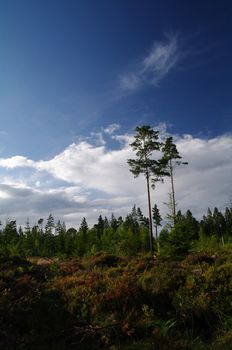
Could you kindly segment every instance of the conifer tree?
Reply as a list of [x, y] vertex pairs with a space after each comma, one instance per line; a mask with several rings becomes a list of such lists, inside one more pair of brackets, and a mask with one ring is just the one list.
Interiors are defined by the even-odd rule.
[[104, 222], [104, 229], [107, 229], [109, 226], [109, 222], [107, 217], [105, 215]]
[[18, 234], [17, 229], [16, 220], [12, 220], [7, 222], [3, 230], [4, 240], [7, 244], [9, 244], [8, 243], [13, 245], [16, 241], [17, 243]]
[[94, 225], [94, 227], [96, 231], [96, 235], [98, 239], [100, 239], [102, 234], [103, 234], [104, 230], [104, 221], [102, 217], [102, 216], [101, 214], [98, 218], [98, 223]]
[[85, 217], [83, 217], [80, 227], [79, 232], [80, 232], [85, 235], [87, 234], [88, 229], [88, 225]]
[[142, 225], [144, 222], [144, 217], [142, 212], [140, 208], [138, 206], [137, 211], [137, 215], [139, 224]]
[[130, 214], [127, 215], [125, 219], [124, 226], [129, 232], [130, 229], [133, 234], [138, 234], [139, 232], [139, 218], [138, 218], [136, 206], [134, 205]]
[[58, 235], [64, 233], [63, 225], [62, 225], [60, 220], [58, 220], [55, 226], [55, 233]]
[[47, 222], [45, 228], [45, 232], [49, 234], [52, 234], [52, 231], [55, 226], [54, 219], [52, 214], [50, 214], [47, 220]]
[[153, 214], [153, 220], [155, 227], [155, 231], [156, 241], [158, 238], [158, 226], [161, 226], [162, 216], [161, 218], [160, 212], [156, 204], [155, 204], [152, 210]]
[[149, 229], [149, 219], [144, 216], [140, 208], [138, 206], [137, 210], [137, 214], [138, 220], [140, 226], [143, 226]]
[[135, 128], [136, 133], [134, 137], [134, 141], [130, 145], [135, 152], [137, 159], [128, 159], [127, 161], [129, 165], [131, 171], [136, 178], [141, 174], [145, 176], [147, 188], [148, 204], [149, 219], [150, 249], [153, 254], [153, 243], [152, 220], [151, 204], [150, 193], [150, 181], [152, 177], [158, 178], [162, 174], [161, 162], [152, 158], [153, 152], [160, 150], [160, 143], [158, 140], [159, 132], [154, 130], [148, 125], [144, 125], [140, 127], [139, 126]]
[[113, 230], [115, 233], [117, 229], [119, 225], [119, 223], [117, 219], [116, 219], [113, 213], [112, 212], [110, 223], [110, 226]]
[[186, 162], [182, 162], [181, 160], [182, 158], [179, 153], [176, 146], [173, 142], [173, 138], [172, 137], [168, 137], [165, 141], [162, 147], [164, 165], [166, 166], [166, 169], [171, 180], [171, 204], [172, 210], [173, 222], [175, 225], [176, 219], [176, 204], [175, 195], [174, 176], [174, 170], [175, 166], [185, 165], [189, 164]]

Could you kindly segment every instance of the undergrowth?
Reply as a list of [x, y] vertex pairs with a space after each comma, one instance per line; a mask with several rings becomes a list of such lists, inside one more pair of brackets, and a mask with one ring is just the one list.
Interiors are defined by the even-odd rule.
[[119, 349], [128, 350], [145, 349], [149, 350], [188, 349], [232, 349], [232, 248], [228, 246], [223, 248], [193, 251], [183, 259], [146, 256], [138, 256], [133, 258], [119, 257], [101, 252], [87, 258], [80, 258], [61, 261], [57, 260], [42, 264], [38, 260], [22, 259], [18, 257], [1, 258], [0, 265], [0, 348], [10, 350], [23, 349], [27, 350], [66, 349]]

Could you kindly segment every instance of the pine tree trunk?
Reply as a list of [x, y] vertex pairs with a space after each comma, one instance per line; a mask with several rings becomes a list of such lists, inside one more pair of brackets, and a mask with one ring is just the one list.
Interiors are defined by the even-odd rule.
[[152, 222], [152, 216], [151, 207], [150, 192], [149, 175], [147, 171], [146, 175], [147, 187], [148, 201], [149, 217], [149, 226], [150, 242], [150, 249], [152, 255], [154, 251], [153, 246], [153, 239]]
[[172, 200], [172, 204], [173, 214], [172, 212], [173, 218], [173, 222], [175, 226], [176, 220], [176, 209], [175, 194], [174, 183], [173, 172], [173, 168], [172, 161], [170, 158], [170, 169], [171, 185], [171, 190]]

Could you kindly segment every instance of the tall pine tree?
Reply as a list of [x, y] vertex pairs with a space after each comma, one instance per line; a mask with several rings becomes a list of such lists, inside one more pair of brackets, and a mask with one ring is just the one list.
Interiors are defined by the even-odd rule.
[[189, 164], [186, 162], [182, 162], [181, 160], [182, 158], [179, 153], [176, 146], [173, 142], [173, 138], [172, 137], [168, 137], [165, 141], [162, 147], [164, 165], [166, 166], [166, 169], [171, 180], [171, 204], [173, 220], [173, 224], [175, 224], [176, 220], [176, 202], [175, 195], [174, 176], [174, 170], [175, 166], [185, 165]]
[[152, 177], [158, 178], [162, 171], [160, 161], [152, 158], [154, 151], [160, 151], [160, 143], [158, 140], [159, 136], [159, 132], [154, 130], [148, 125], [144, 125], [135, 129], [136, 133], [134, 137], [134, 141], [130, 145], [135, 152], [137, 159], [128, 159], [128, 163], [131, 171], [136, 178], [141, 174], [145, 176], [147, 188], [148, 203], [149, 221], [150, 243], [150, 248], [152, 254], [153, 252], [153, 243], [152, 220], [151, 202], [150, 193], [150, 181]]

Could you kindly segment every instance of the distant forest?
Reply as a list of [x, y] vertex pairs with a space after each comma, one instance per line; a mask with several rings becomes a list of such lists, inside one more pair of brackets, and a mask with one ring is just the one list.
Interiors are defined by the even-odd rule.
[[[28, 221], [24, 228], [17, 229], [16, 221], [9, 221], [0, 231], [0, 255], [7, 255], [35, 256], [50, 257], [77, 257], [88, 256], [100, 251], [104, 251], [110, 254], [125, 256], [132, 256], [142, 253], [146, 253], [150, 251], [149, 242], [149, 220], [143, 214], [139, 207], [134, 206], [131, 212], [125, 218], [119, 217], [117, 218], [112, 214], [111, 218], [99, 216], [97, 223], [90, 229], [85, 218], [83, 218], [79, 229], [72, 228], [66, 229], [65, 224], [58, 221], [56, 224], [51, 213], [45, 222], [42, 218], [38, 220], [38, 225], [31, 227]], [[161, 229], [159, 236], [153, 239], [155, 253], [167, 256], [183, 256], [189, 252], [192, 248], [198, 245], [224, 245], [228, 243], [232, 243], [232, 208], [226, 208], [223, 213], [216, 208], [212, 212], [209, 208], [206, 215], [199, 222], [193, 215], [189, 209], [184, 215], [179, 210], [176, 215], [175, 225], [172, 225], [172, 220]], [[153, 223], [156, 230], [161, 224], [161, 219], [158, 208], [154, 205], [153, 212]]]

